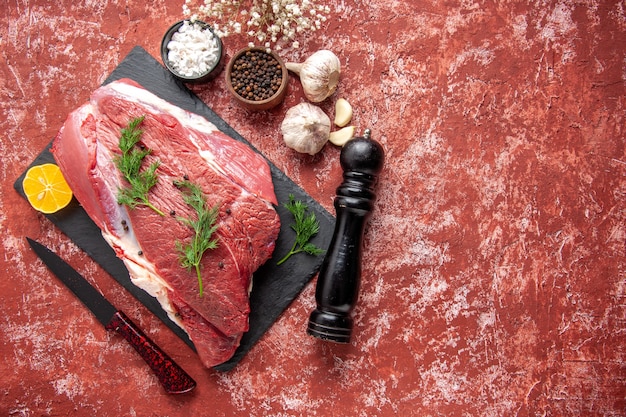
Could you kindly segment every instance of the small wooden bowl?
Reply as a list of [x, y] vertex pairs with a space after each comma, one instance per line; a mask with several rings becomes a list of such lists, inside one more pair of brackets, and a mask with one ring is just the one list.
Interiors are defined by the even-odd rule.
[[[225, 78], [228, 90], [236, 100], [238, 102], [245, 108], [256, 111], [268, 110], [276, 106], [282, 102], [287, 91], [288, 79], [289, 76], [288, 71], [280, 57], [275, 52], [267, 52], [266, 48], [260, 47], [246, 47], [235, 54], [229, 62], [226, 68]], [[282, 79], [279, 87], [275, 93], [270, 97], [266, 99], [256, 101], [247, 99], [238, 94], [235, 90], [233, 86], [231, 77], [234, 64], [241, 56], [249, 51], [259, 51], [273, 57], [279, 64], [281, 68]]]

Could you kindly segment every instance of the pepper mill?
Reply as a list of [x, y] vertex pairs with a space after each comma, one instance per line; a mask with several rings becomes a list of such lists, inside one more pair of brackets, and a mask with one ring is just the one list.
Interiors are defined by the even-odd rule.
[[351, 313], [357, 301], [361, 275], [361, 262], [362, 240], [365, 222], [372, 210], [375, 197], [373, 188], [384, 161], [384, 152], [381, 145], [370, 138], [371, 132], [368, 128], [362, 137], [357, 137], [347, 142], [341, 150], [340, 163], [343, 170], [343, 182], [337, 189], [334, 204], [336, 211], [336, 221], [334, 233], [319, 272], [315, 296], [317, 307], [310, 315], [307, 333], [318, 338], [338, 343], [349, 343], [353, 325]]

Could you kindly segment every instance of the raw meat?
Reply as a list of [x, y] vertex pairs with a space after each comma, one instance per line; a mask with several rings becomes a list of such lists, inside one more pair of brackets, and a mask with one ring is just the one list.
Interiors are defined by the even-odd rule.
[[[185, 111], [155, 96], [133, 81], [125, 79], [113, 82], [96, 90], [88, 103], [71, 113], [56, 138], [51, 151], [79, 202], [102, 231], [103, 236], [127, 266], [134, 284], [156, 297], [172, 319], [188, 332], [204, 365], [210, 367], [222, 363], [232, 357], [244, 332], [248, 330], [249, 296], [252, 273], [271, 257], [281, 223], [273, 205], [277, 204], [268, 163], [248, 146], [225, 135], [204, 118]], [[167, 215], [163, 216], [144, 206], [130, 209], [117, 203], [118, 188], [126, 185], [114, 163], [114, 156], [118, 154], [120, 132], [134, 117], [145, 116], [140, 127], [143, 131], [141, 143], [153, 151], [143, 163], [144, 167], [155, 160], [160, 161], [157, 185], [150, 191], [149, 201]], [[206, 196], [209, 206], [219, 205], [218, 228], [214, 236], [218, 237], [218, 248], [205, 253], [201, 265], [204, 294], [200, 297], [196, 273], [181, 267], [175, 241], [188, 242], [194, 232], [176, 217], [191, 217], [196, 215], [183, 200], [181, 192], [172, 182], [184, 178], [200, 186]]]

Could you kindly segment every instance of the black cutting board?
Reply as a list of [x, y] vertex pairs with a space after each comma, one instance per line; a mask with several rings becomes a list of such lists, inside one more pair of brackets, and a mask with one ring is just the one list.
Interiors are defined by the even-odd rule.
[[[228, 361], [215, 367], [216, 370], [227, 371], [235, 366], [269, 328], [319, 270], [323, 256], [316, 257], [304, 254], [295, 255], [278, 267], [276, 261], [289, 251], [295, 237], [292, 229], [293, 217], [283, 206], [291, 194], [308, 205], [310, 211], [315, 213], [320, 224], [320, 231], [312, 241], [319, 247], [327, 249], [333, 233], [335, 220], [333, 216], [273, 164], [269, 161], [278, 204], [276, 208], [281, 220], [281, 228], [273, 258], [267, 261], [253, 276], [253, 287], [250, 297], [251, 312], [249, 317], [250, 329], [243, 337], [240, 345], [233, 357]], [[194, 350], [194, 346], [184, 331], [171, 321], [155, 299], [131, 283], [127, 269], [102, 237], [99, 229], [91, 220], [75, 198], [70, 205], [57, 213], [47, 216], [54, 224], [130, 292]], [[251, 144], [240, 135], [215, 113], [181, 82], [177, 80], [158, 62], [142, 48], [137, 45], [103, 83], [105, 84], [123, 78], [133, 79], [154, 94], [182, 108], [205, 117], [219, 129], [233, 138], [249, 145]], [[54, 161], [49, 144], [28, 167]], [[22, 185], [26, 169], [14, 184], [15, 189], [24, 197]]]

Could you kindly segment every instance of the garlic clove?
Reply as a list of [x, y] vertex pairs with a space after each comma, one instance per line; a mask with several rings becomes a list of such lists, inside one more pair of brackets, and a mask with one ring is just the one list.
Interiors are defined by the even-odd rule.
[[334, 124], [339, 127], [343, 127], [347, 125], [351, 120], [353, 114], [353, 110], [351, 105], [347, 100], [343, 98], [339, 98], [335, 104], [335, 113]]
[[355, 130], [355, 126], [347, 126], [335, 131], [331, 132], [329, 136], [329, 141], [333, 144], [337, 146], [343, 146], [350, 140], [354, 138]]
[[290, 148], [298, 152], [314, 155], [320, 151], [329, 139], [331, 120], [322, 109], [310, 103], [301, 103], [291, 108], [287, 111], [284, 119], [281, 125], [281, 131], [285, 144]]
[[285, 64], [287, 69], [297, 74], [300, 78], [304, 93], [308, 100], [315, 103], [323, 101], [334, 93], [337, 88], [341, 71], [341, 65], [338, 57], [331, 50], [319, 50], [311, 55], [302, 63], [295, 63], [289, 62]]

